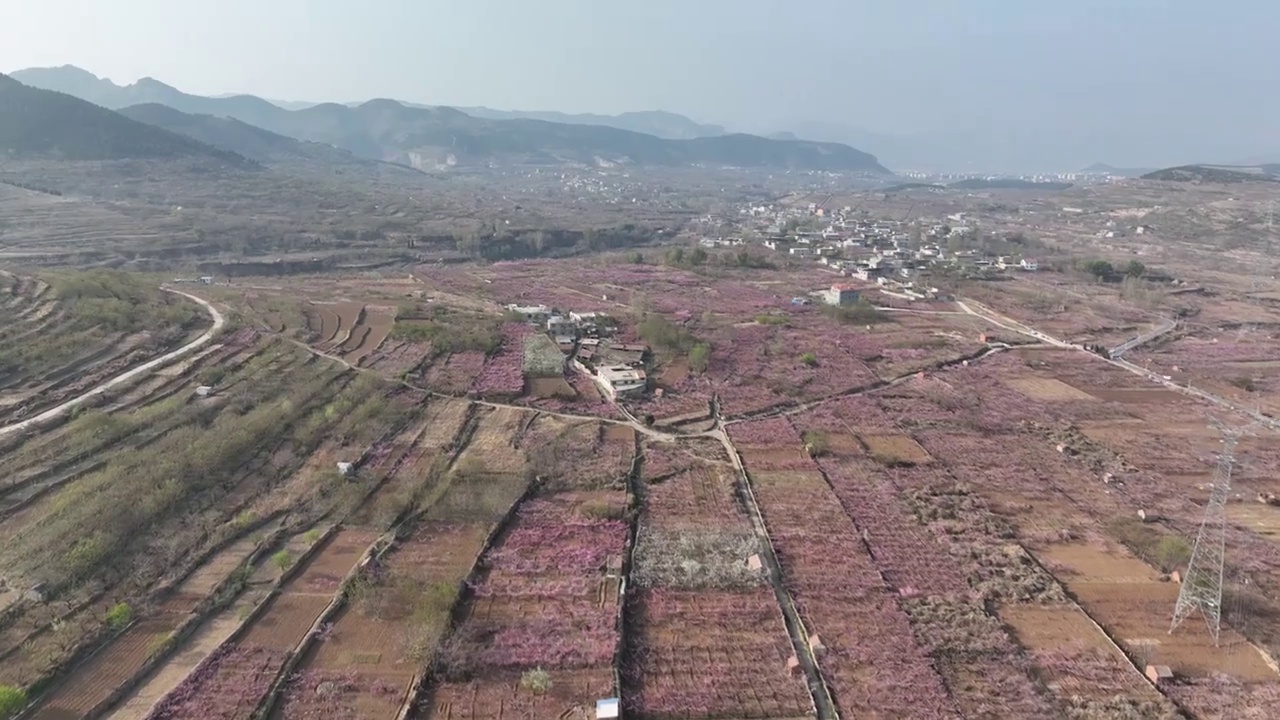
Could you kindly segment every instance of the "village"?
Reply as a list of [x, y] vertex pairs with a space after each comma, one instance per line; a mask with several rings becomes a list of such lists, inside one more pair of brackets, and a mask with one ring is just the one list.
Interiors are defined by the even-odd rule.
[[883, 290], [911, 300], [938, 300], [943, 293], [930, 282], [935, 276], [950, 275], [973, 279], [995, 279], [1005, 272], [1036, 272], [1040, 262], [1016, 241], [984, 235], [978, 223], [967, 213], [954, 213], [939, 221], [869, 218], [849, 206], [831, 210], [811, 202], [807, 207], [743, 206], [736, 221], [711, 223], [740, 232], [737, 236], [703, 237], [698, 243], [705, 248], [734, 247], [757, 243], [792, 260], [808, 260], [837, 275], [876, 284]]

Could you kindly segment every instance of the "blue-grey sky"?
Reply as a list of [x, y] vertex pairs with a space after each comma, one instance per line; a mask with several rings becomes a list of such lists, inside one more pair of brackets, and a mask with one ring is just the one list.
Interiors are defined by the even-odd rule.
[[512, 109], [610, 113], [658, 108], [752, 132], [787, 130], [857, 143], [903, 164], [918, 147], [961, 164], [967, 152], [997, 169], [1079, 165], [1099, 160], [1122, 166], [1234, 160], [1280, 154], [1275, 73], [1280, 67], [1280, 3], [1270, 0], [438, 0], [223, 0], [199, 3], [170, 0], [6, 0], [0, 27], [0, 71], [71, 63], [124, 85], [146, 75], [197, 94], [244, 92], [278, 99], [324, 101], [388, 97], [417, 102]]

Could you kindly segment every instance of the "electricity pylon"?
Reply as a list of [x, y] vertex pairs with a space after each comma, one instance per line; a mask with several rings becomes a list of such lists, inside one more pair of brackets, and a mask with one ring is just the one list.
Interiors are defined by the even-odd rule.
[[1172, 634], [1179, 625], [1197, 609], [1201, 612], [1216, 647], [1218, 644], [1221, 624], [1226, 518], [1226, 504], [1229, 497], [1232, 470], [1235, 462], [1234, 450], [1242, 431], [1227, 428], [1220, 423], [1214, 422], [1224, 434], [1223, 444], [1205, 512], [1178, 596], [1169, 633]]

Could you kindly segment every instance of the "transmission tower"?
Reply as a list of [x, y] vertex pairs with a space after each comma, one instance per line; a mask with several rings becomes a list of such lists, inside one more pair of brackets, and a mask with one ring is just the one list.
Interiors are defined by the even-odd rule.
[[1215, 421], [1224, 436], [1223, 444], [1205, 512], [1178, 596], [1169, 633], [1172, 634], [1179, 625], [1197, 609], [1201, 612], [1216, 647], [1218, 644], [1221, 622], [1226, 520], [1226, 504], [1229, 497], [1232, 468], [1235, 462], [1234, 449], [1243, 431], [1230, 429]]

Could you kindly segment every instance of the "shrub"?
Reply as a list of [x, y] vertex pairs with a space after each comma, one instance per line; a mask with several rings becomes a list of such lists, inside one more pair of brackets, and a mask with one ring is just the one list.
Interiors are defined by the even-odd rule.
[[115, 631], [119, 631], [126, 627], [132, 619], [133, 613], [131, 606], [128, 603], [120, 602], [111, 607], [106, 614], [105, 618], [107, 623], [111, 630]]
[[540, 667], [522, 673], [520, 684], [522, 688], [529, 690], [536, 694], [543, 694], [550, 690], [552, 683], [549, 673]]
[[889, 318], [884, 312], [864, 298], [860, 299], [852, 305], [839, 306], [835, 305], [823, 305], [821, 311], [843, 324], [874, 325], [885, 321]]
[[830, 453], [829, 437], [823, 432], [810, 430], [805, 432], [802, 437], [806, 452], [812, 457], [820, 457]]
[[21, 688], [5, 685], [0, 685], [0, 720], [5, 720], [16, 716], [21, 709], [26, 705], [26, 694]]
[[282, 549], [272, 555], [272, 561], [282, 573], [288, 569], [294, 563], [294, 556], [286, 549]]
[[800, 356], [799, 361], [804, 365], [810, 367], [816, 367], [818, 364], [818, 360], [815, 354], [811, 352], [806, 352]]
[[249, 510], [244, 510], [237, 514], [233, 521], [234, 528], [239, 531], [245, 529], [251, 525], [254, 519], [254, 514]]
[[665, 318], [659, 315], [649, 314], [636, 327], [639, 337], [652, 346], [665, 348], [675, 351], [690, 352], [697, 343], [695, 338], [686, 328], [675, 325]]
[[699, 343], [692, 348], [689, 355], [689, 361], [690, 369], [696, 372], [701, 373], [706, 371], [709, 365], [711, 350], [710, 344], [704, 343]]
[[1181, 537], [1173, 535], [1166, 535], [1160, 539], [1155, 548], [1155, 559], [1162, 569], [1167, 572], [1184, 565], [1189, 561], [1191, 554], [1191, 548], [1187, 541]]
[[321, 536], [320, 529], [312, 529], [303, 534], [303, 539], [307, 544], [308, 546], [315, 545], [319, 540]]
[[221, 365], [205, 369], [199, 376], [201, 384], [211, 386], [217, 385], [221, 380], [225, 378], [229, 370], [226, 366]]

